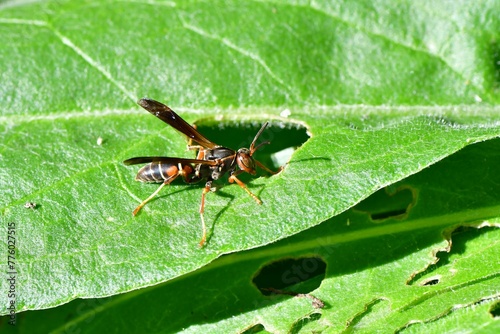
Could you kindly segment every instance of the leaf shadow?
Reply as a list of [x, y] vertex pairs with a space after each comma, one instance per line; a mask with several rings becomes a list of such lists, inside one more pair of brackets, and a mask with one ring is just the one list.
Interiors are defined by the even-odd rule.
[[454, 228], [450, 235], [449, 239], [452, 243], [451, 249], [448, 251], [445, 250], [437, 252], [436, 256], [438, 260], [436, 263], [433, 263], [423, 270], [415, 274], [407, 283], [409, 285], [415, 285], [419, 284], [424, 285], [436, 284], [440, 280], [433, 279], [428, 281], [423, 278], [428, 277], [432, 277], [433, 272], [437, 271], [442, 267], [448, 266], [453, 263], [449, 258], [465, 254], [467, 250], [467, 243], [482, 236], [490, 231], [498, 229], [495, 227], [486, 226], [479, 228], [476, 226], [471, 226], [467, 224], [463, 224]]
[[223, 191], [219, 188], [218, 188], [214, 195], [217, 195], [229, 199], [226, 204], [222, 209], [218, 210], [217, 214], [214, 217], [210, 228], [209, 229], [209, 233], [208, 233], [206, 242], [209, 243], [213, 236], [215, 232], [216, 225], [222, 215], [231, 207], [231, 203], [235, 200], [235, 196]]

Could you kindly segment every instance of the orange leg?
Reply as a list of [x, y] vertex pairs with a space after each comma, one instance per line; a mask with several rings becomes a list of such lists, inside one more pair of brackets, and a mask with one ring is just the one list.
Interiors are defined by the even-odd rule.
[[133, 214], [134, 217], [141, 209], [143, 207], [153, 198], [157, 195], [164, 186], [169, 184], [173, 181], [180, 175], [184, 176], [185, 172], [182, 168], [181, 163], [177, 168], [177, 173], [171, 176], [164, 181], [155, 192], [154, 192], [146, 199], [139, 204], [134, 210], [132, 214]]
[[[229, 182], [231, 183], [235, 182], [252, 197], [257, 203], [258, 204], [262, 204], [262, 201], [246, 187], [246, 185], [235, 176], [240, 173], [236, 172], [235, 173], [231, 175], [228, 179]], [[238, 171], [241, 172], [243, 171]]]
[[202, 238], [200, 242], [199, 241], [199, 246], [202, 247], [205, 245], [206, 241], [206, 225], [204, 219], [204, 214], [205, 198], [206, 194], [210, 191], [211, 187], [211, 181], [209, 181], [203, 189], [201, 203], [199, 212], [200, 214], [202, 226]]
[[277, 171], [273, 171], [268, 168], [258, 161], [256, 160], [254, 160], [257, 165], [262, 169], [273, 175], [274, 175], [282, 171], [283, 169], [282, 165]]
[[[193, 145], [193, 139], [191, 138], [188, 139], [187, 148], [189, 150], [198, 150], [197, 159], [203, 160], [203, 156], [200, 156], [200, 153], [203, 151], [204, 147], [200, 145]], [[197, 129], [196, 123], [191, 126], [195, 129]]]

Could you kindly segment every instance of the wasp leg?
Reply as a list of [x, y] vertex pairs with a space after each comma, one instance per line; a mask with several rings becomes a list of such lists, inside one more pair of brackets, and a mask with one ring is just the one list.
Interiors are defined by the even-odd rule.
[[183, 175], [184, 171], [182, 169], [177, 172], [178, 173], [168, 178], [160, 185], [158, 189], [154, 192], [146, 199], [137, 206], [132, 213], [134, 217], [141, 209], [146, 204], [154, 197], [157, 195], [164, 186], [169, 184], [176, 179], [179, 175]]
[[262, 201], [246, 187], [246, 185], [235, 176], [240, 173], [244, 171], [241, 170], [234, 173], [230, 176], [229, 175], [228, 181], [231, 183], [235, 182], [252, 197], [259, 205], [262, 204]]
[[202, 247], [205, 245], [206, 241], [206, 225], [204, 219], [204, 214], [205, 198], [206, 194], [210, 191], [211, 187], [211, 181], [208, 181], [203, 189], [202, 196], [199, 213], [200, 213], [201, 220], [202, 226], [202, 238], [200, 242], [199, 241], [199, 246]]
[[256, 160], [254, 160], [257, 165], [262, 169], [273, 175], [277, 174], [283, 170], [283, 169], [282, 165], [277, 171], [273, 171], [268, 168], [264, 165], [258, 161]]
[[197, 145], [192, 145], [188, 144], [187, 146], [187, 150], [189, 151], [194, 150], [201, 151], [205, 148], [203, 146]]
[[[205, 148], [204, 147], [200, 145], [193, 145], [193, 139], [189, 137], [187, 145], [187, 150], [196, 150], [200, 152], [201, 151]], [[195, 129], [197, 129], [196, 123], [191, 126]], [[197, 157], [197, 159], [203, 160], [202, 159], [204, 158]]]

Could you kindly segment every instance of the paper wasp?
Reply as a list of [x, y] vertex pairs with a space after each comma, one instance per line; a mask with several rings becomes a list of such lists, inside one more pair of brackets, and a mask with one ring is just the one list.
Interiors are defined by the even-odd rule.
[[206, 227], [204, 219], [205, 196], [210, 190], [215, 190], [211, 183], [229, 172], [228, 180], [231, 184], [235, 182], [253, 198], [258, 204], [262, 204], [261, 200], [248, 189], [244, 183], [236, 177], [243, 172], [256, 175], [256, 166], [274, 175], [282, 169], [274, 172], [252, 157], [256, 150], [262, 146], [271, 142], [265, 141], [255, 146], [256, 141], [269, 123], [265, 122], [253, 140], [249, 148], [241, 148], [236, 151], [232, 149], [215, 144], [206, 138], [180, 117], [166, 105], [151, 99], [143, 98], [137, 103], [149, 112], [188, 137], [188, 150], [197, 150], [197, 155], [195, 159], [153, 156], [147, 157], [137, 157], [125, 160], [124, 164], [129, 165], [149, 163], [139, 170], [135, 179], [142, 182], [157, 183], [162, 183], [159, 188], [140, 204], [133, 212], [134, 217], [143, 206], [151, 200], [164, 186], [169, 184], [180, 176], [189, 184], [198, 182], [202, 180], [207, 180], [202, 192], [201, 202], [199, 210], [202, 227], [202, 238], [199, 244], [201, 248], [206, 243]]

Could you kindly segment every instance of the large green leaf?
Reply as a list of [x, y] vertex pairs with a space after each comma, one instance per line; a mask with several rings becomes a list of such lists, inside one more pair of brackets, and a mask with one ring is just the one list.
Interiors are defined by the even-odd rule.
[[[441, 231], [461, 223], [497, 220], [495, 183], [488, 189], [486, 175], [494, 177], [496, 141], [474, 145], [475, 158], [484, 157], [485, 165], [473, 169], [430, 166], [471, 144], [500, 136], [499, 107], [499, 4], [459, 2], [439, 8], [440, 16], [431, 14], [439, 4], [376, 2], [319, 3], [283, 2], [128, 2], [44, 1], [35, 3], [5, 3], [0, 7], [1, 53], [0, 119], [1, 141], [0, 208], [6, 250], [9, 222], [16, 225], [16, 312], [57, 306], [77, 298], [104, 297], [166, 282], [160, 295], [156, 287], [113, 298], [105, 307], [107, 316], [123, 322], [123, 308], [149, 302], [151, 297], [179, 294], [168, 307], [177, 312], [158, 315], [172, 324], [168, 332], [206, 322], [240, 331], [259, 322], [271, 332], [315, 325], [316, 321], [294, 323], [312, 313], [309, 299], [288, 298], [252, 303], [263, 296], [247, 283], [259, 266], [283, 256], [323, 255], [329, 270], [317, 294], [330, 307], [321, 312], [321, 324], [341, 331], [342, 321], [369, 329], [385, 328], [376, 312], [415, 309], [411, 301], [428, 292], [402, 284], [398, 289], [389, 288], [435, 261], [429, 254], [444, 247]], [[205, 216], [210, 234], [206, 248], [196, 248], [201, 235], [198, 209], [202, 186], [186, 186], [179, 182], [167, 188], [134, 219], [130, 211], [158, 187], [133, 182], [137, 168], [122, 166], [123, 159], [143, 155], [190, 156], [180, 135], [135, 105], [135, 99], [146, 95], [166, 103], [216, 142], [235, 148], [248, 145], [263, 121], [272, 121], [262, 140], [272, 141], [256, 158], [269, 162], [277, 151], [302, 143], [306, 129], [310, 137], [293, 155], [282, 173], [268, 178], [244, 179], [264, 203], [260, 207], [237, 186], [227, 186], [208, 196]], [[420, 202], [406, 218], [387, 225], [360, 219], [356, 226], [356, 211], [346, 211], [378, 190], [413, 175]], [[498, 261], [489, 267], [475, 258], [487, 241], [477, 237], [467, 260], [486, 269], [447, 283], [449, 287], [477, 280], [491, 285], [499, 272]], [[75, 302], [50, 313], [59, 320], [47, 324], [46, 330], [58, 327], [70, 312], [73, 324], [81, 326], [90, 314], [72, 311]], [[390, 317], [395, 330], [415, 319], [426, 322], [437, 317], [433, 312], [417, 316], [403, 311]], [[472, 284], [465, 306], [495, 295]], [[363, 296], [336, 304], [351, 288]], [[206, 318], [189, 321], [193, 302]], [[222, 313], [214, 312], [213, 296], [227, 307]], [[451, 205], [442, 194], [452, 194], [463, 202]], [[381, 210], [362, 202], [364, 212]], [[36, 209], [25, 209], [25, 202], [37, 202]], [[233, 253], [200, 270], [195, 271], [227, 253]], [[319, 236], [328, 244], [316, 251]], [[441, 300], [443, 307], [455, 305], [455, 300]], [[339, 243], [333, 260], [328, 249]], [[8, 314], [8, 300], [2, 303], [2, 314]], [[464, 179], [464, 188], [448, 189]], [[2, 280], [2, 291], [9, 291], [9, 282]], [[387, 286], [375, 291], [378, 280]], [[483, 234], [494, 240], [495, 230]], [[373, 248], [381, 257], [369, 258]], [[152, 308], [162, 305], [159, 300], [150, 303]], [[345, 287], [352, 278], [357, 286]], [[436, 179], [431, 169], [443, 174]], [[147, 315], [159, 316], [149, 308]], [[157, 328], [168, 328], [160, 321]], [[390, 245], [384, 253], [380, 247]]]
[[[498, 302], [500, 230], [487, 230], [486, 226], [500, 225], [499, 193], [500, 175], [496, 172], [500, 159], [500, 139], [468, 147], [424, 171], [380, 191], [346, 212], [304, 232], [265, 247], [226, 256], [191, 274], [157, 286], [106, 299], [75, 301], [57, 309], [22, 314], [20, 320], [26, 332], [64, 331], [99, 332], [120, 329], [130, 332], [143, 332], [145, 324], [151, 332], [177, 332], [189, 325], [187, 332], [237, 332], [260, 325], [273, 332], [295, 332], [304, 327], [312, 331], [331, 329], [338, 331], [392, 332], [408, 326], [418, 332], [447, 332], [456, 327], [455, 321], [472, 329], [481, 326], [492, 330], [499, 326], [490, 314], [493, 303]], [[263, 296], [252, 281], [264, 265], [291, 258], [297, 260], [274, 274], [280, 283], [291, 284], [308, 279], [315, 285], [313, 295], [327, 304], [323, 310], [315, 309], [309, 299], [284, 296]], [[450, 237], [450, 226], [462, 219], [484, 226], [482, 230], [464, 229]], [[324, 279], [315, 271], [323, 260], [327, 265]], [[264, 278], [272, 287], [276, 280], [269, 276]], [[146, 320], [142, 322], [123, 322], [129, 318]], [[452, 248], [451, 254], [435, 253]]]

